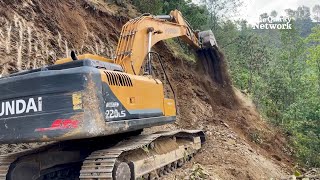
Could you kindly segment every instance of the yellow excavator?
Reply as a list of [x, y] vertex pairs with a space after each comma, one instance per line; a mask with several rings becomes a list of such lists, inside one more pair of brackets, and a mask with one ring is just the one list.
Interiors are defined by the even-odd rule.
[[158, 42], [167, 39], [178, 37], [196, 49], [201, 56], [203, 65], [207, 73], [218, 81], [222, 81], [219, 72], [219, 51], [212, 31], [195, 32], [177, 9], [166, 15], [154, 16], [149, 14], [145, 14], [128, 22], [123, 26], [119, 39], [115, 59], [109, 59], [96, 55], [89, 54], [77, 55], [71, 51], [71, 57], [58, 60], [52, 65], [45, 67], [11, 74], [0, 79], [0, 143], [5, 144], [12, 143], [45, 142], [42, 146], [24, 151], [0, 156], [0, 179], [15, 180], [108, 179], [122, 180], [141, 179], [158, 179], [191, 159], [201, 147], [205, 140], [205, 133], [200, 130], [186, 130], [166, 131], [149, 134], [141, 134], [142, 129], [174, 122], [176, 118], [176, 107], [175, 98], [165, 98], [163, 83], [152, 76], [152, 62], [158, 60], [165, 73], [165, 68], [159, 54], [152, 51], [152, 47]]

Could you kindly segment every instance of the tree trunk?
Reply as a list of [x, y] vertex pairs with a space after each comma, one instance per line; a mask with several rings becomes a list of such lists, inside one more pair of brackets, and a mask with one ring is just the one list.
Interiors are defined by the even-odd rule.
[[318, 80], [318, 93], [320, 96], [320, 59], [316, 60], [318, 72], [317, 74]]

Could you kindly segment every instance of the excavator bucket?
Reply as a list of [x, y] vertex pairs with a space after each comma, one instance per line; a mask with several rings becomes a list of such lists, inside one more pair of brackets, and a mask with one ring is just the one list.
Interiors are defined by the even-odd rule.
[[198, 53], [198, 57], [201, 62], [201, 63], [206, 74], [207, 74], [216, 82], [223, 85], [224, 84], [228, 82], [226, 82], [227, 80], [226, 65], [224, 61], [224, 57], [222, 53], [220, 52], [214, 35], [212, 31], [208, 30], [209, 31], [205, 31], [199, 32], [199, 38], [201, 42], [202, 48], [196, 53]]
[[203, 46], [206, 47], [210, 47], [217, 46], [217, 43], [214, 35], [212, 31], [210, 30], [206, 30], [208, 31], [202, 31], [198, 33], [200, 34], [198, 34], [201, 40]]

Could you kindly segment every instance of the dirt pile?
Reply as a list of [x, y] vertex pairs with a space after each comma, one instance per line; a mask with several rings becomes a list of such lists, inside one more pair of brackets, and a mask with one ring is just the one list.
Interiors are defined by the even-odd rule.
[[[163, 42], [156, 45], [154, 50], [158, 52], [162, 58], [170, 80], [177, 95], [178, 119], [175, 124], [152, 128], [145, 131], [182, 128], [193, 129], [203, 129], [207, 131], [208, 140], [201, 152], [195, 158], [193, 162], [201, 165], [201, 171], [208, 171], [208, 177], [220, 179], [264, 179], [286, 175], [292, 162], [290, 158], [291, 149], [286, 146], [285, 136], [278, 131], [274, 130], [262, 119], [251, 101], [240, 92], [233, 89], [230, 83], [224, 86], [214, 82], [211, 78], [203, 73], [203, 69], [199, 64], [187, 61], [174, 55], [170, 47]], [[18, 0], [14, 1], [0, 1], [0, 74], [3, 75], [15, 71], [35, 68], [52, 63], [56, 59], [69, 56], [70, 50], [74, 50], [78, 53], [92, 53], [112, 57], [115, 49], [122, 25], [131, 17], [135, 17], [137, 13], [133, 6], [127, 4], [126, 7], [120, 7], [108, 1], [88, 0], [77, 1], [69, 0], [61, 1]], [[183, 178], [193, 173], [193, 166], [190, 162], [185, 167], [165, 178], [172, 179], [176, 177]], [[32, 147], [37, 144], [5, 145], [0, 146], [1, 153], [7, 153], [13, 146], [17, 150]], [[157, 76], [163, 80], [163, 73], [158, 63], [154, 62], [154, 67], [157, 71]], [[170, 95], [169, 87], [167, 87], [168, 94]]]

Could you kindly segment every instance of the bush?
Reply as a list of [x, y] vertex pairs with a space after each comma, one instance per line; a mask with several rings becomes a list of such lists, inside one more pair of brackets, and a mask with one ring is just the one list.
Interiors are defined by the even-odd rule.
[[138, 8], [140, 12], [145, 13], [157, 14], [161, 14], [163, 9], [162, 10], [163, 4], [163, 0], [133, 0], [133, 5], [134, 5]]

